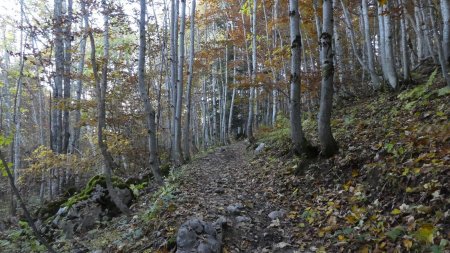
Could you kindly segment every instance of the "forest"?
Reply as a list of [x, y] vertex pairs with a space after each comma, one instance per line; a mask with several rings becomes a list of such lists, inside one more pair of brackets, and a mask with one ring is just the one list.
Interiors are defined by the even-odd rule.
[[450, 0], [52, 0], [1, 0], [0, 10], [0, 252], [212, 252], [364, 252], [450, 252]]

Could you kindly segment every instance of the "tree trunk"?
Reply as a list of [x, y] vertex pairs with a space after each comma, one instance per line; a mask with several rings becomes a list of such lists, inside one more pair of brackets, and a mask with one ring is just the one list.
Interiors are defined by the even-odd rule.
[[[24, 45], [26, 42], [26, 38], [24, 41], [24, 32], [22, 28], [20, 32], [20, 40], [19, 44], [20, 52], [19, 75], [17, 82], [16, 95], [14, 111], [14, 120], [15, 128], [14, 132], [13, 151], [14, 157], [13, 161], [14, 167], [13, 166], [14, 185], [17, 185], [19, 177], [19, 172], [21, 165], [21, 151], [20, 147], [21, 141], [21, 126], [22, 114], [21, 110], [22, 104], [22, 90], [23, 82], [24, 60]], [[21, 15], [21, 26], [23, 28], [24, 18], [24, 4], [23, 0], [20, 1]], [[16, 214], [16, 203], [14, 198], [12, 198], [11, 209], [11, 214], [14, 215]]]
[[64, 81], [64, 89], [63, 93], [64, 101], [64, 109], [62, 122], [63, 126], [62, 141], [62, 153], [67, 153], [69, 144], [70, 135], [69, 124], [70, 120], [69, 115], [69, 107], [71, 88], [71, 73], [72, 49], [71, 45], [72, 37], [71, 25], [73, 17], [73, 5], [72, 0], [68, 0], [67, 7], [67, 16], [64, 21], [65, 29], [65, 38], [64, 42], [65, 46], [64, 57], [64, 73], [63, 77]]
[[[70, 146], [71, 151], [69, 152], [73, 153], [75, 152], [80, 153], [80, 141], [81, 129], [80, 125], [81, 115], [81, 96], [83, 88], [83, 78], [85, 59], [86, 44], [88, 29], [87, 31], [88, 24], [84, 23], [83, 19], [81, 29], [84, 32], [83, 37], [80, 43], [80, 60], [78, 66], [78, 74], [79, 76], [76, 85], [76, 95], [75, 99], [78, 103], [75, 111], [75, 115], [73, 135], [72, 142]], [[85, 1], [80, 2], [83, 16], [87, 14], [83, 12], [85, 10]]]
[[377, 90], [381, 88], [381, 84], [377, 73], [375, 67], [375, 63], [373, 50], [372, 45], [372, 40], [370, 34], [370, 27], [368, 9], [368, 5], [367, 0], [362, 0], [362, 13], [364, 24], [364, 29], [365, 41], [366, 49], [368, 60], [368, 68], [370, 73], [372, 84], [374, 89]]
[[248, 110], [247, 129], [246, 129], [248, 141], [253, 142], [254, 140], [253, 133], [254, 111], [255, 90], [256, 80], [257, 65], [256, 44], [256, 38], [257, 36], [256, 31], [257, 9], [257, 0], [253, 0], [252, 17], [252, 62], [251, 77], [252, 85], [249, 91], [249, 105]]
[[388, 1], [385, 5], [382, 5], [383, 18], [384, 22], [384, 41], [385, 55], [384, 53], [385, 60], [384, 62], [386, 66], [385, 68], [386, 74], [387, 79], [389, 84], [392, 89], [397, 89], [398, 84], [398, 80], [396, 71], [393, 47], [393, 36], [392, 31], [390, 11], [392, 6], [392, 3]]
[[[442, 74], [447, 85], [448, 86], [450, 87], [450, 78], [448, 72], [448, 67], [443, 48], [443, 44], [441, 43], [441, 39], [439, 35], [437, 30], [438, 30], [436, 22], [435, 17], [438, 14], [433, 12], [435, 8], [429, 8], [429, 10], [430, 14], [429, 14], [431, 22], [432, 28], [432, 33], [436, 44], [438, 56], [441, 67]], [[433, 6], [431, 0], [428, 0], [428, 2], [429, 6]]]
[[400, 42], [402, 56], [401, 60], [402, 64], [403, 78], [405, 80], [409, 80], [410, 78], [410, 69], [409, 52], [407, 42], [407, 38], [406, 17], [406, 9], [404, 5], [403, 0], [399, 0], [399, 4], [402, 11], [402, 13], [400, 19], [401, 39], [401, 44]]
[[147, 88], [145, 82], [145, 63], [146, 41], [146, 37], [145, 28], [147, 23], [145, 19], [146, 11], [146, 0], [140, 0], [140, 7], [139, 38], [139, 47], [138, 70], [138, 82], [141, 99], [143, 101], [145, 118], [148, 136], [147, 137], [148, 141], [149, 153], [149, 163], [155, 180], [157, 184], [161, 185], [163, 184], [163, 180], [161, 176], [157, 155], [156, 134], [155, 116], [155, 112], [149, 100], [149, 96]]
[[191, 95], [193, 75], [193, 70], [195, 51], [194, 42], [195, 44], [195, 13], [196, 1], [192, 0], [191, 4], [190, 25], [190, 50], [189, 61], [188, 80], [186, 94], [186, 120], [184, 128], [184, 152], [185, 160], [188, 161], [191, 159], [190, 154], [190, 149], [191, 137], [190, 130], [191, 124], [190, 126], [191, 116], [191, 106], [192, 102]]
[[[96, 85], [97, 105], [98, 120], [97, 125], [97, 141], [103, 158], [104, 166], [103, 166], [106, 185], [109, 194], [113, 202], [122, 213], [129, 214], [130, 212], [128, 208], [118, 197], [112, 183], [112, 169], [114, 166], [114, 162], [112, 157], [108, 150], [108, 148], [103, 135], [103, 131], [106, 126], [106, 118], [105, 103], [107, 87], [107, 72], [109, 56], [109, 13], [110, 11], [107, 5], [106, 0], [102, 0], [104, 24], [104, 49], [102, 75], [101, 81], [98, 75], [98, 70], [96, 61], [95, 50], [96, 48], [93, 33], [89, 28], [89, 34], [91, 49], [91, 59], [93, 72]], [[86, 24], [88, 24], [88, 14], [85, 15]]]
[[54, 18], [55, 22], [54, 35], [55, 59], [55, 69], [53, 97], [52, 132], [52, 150], [57, 153], [62, 153], [62, 124], [61, 103], [63, 82], [64, 68], [64, 53], [63, 32], [62, 25], [63, 27], [62, 6], [62, 0], [54, 0]]
[[203, 124], [202, 132], [203, 138], [203, 149], [206, 150], [208, 145], [209, 145], [209, 136], [207, 130], [208, 132], [208, 110], [207, 106], [206, 89], [206, 80], [203, 80], [202, 87], [202, 104]]
[[291, 51], [291, 74], [290, 87], [291, 91], [290, 98], [290, 114], [291, 136], [294, 152], [299, 153], [305, 152], [309, 146], [303, 132], [301, 120], [301, 85], [300, 81], [301, 63], [301, 37], [299, 29], [300, 25], [299, 21], [298, 0], [289, 0], [289, 11], [290, 29]]
[[177, 50], [178, 40], [178, 12], [179, 0], [172, 0], [171, 25], [171, 80], [170, 93], [171, 97], [170, 100], [172, 104], [171, 105], [172, 122], [170, 132], [171, 130], [171, 160], [175, 163], [177, 162], [176, 145], [175, 135], [176, 129], [176, 120], [177, 96], [176, 94], [177, 90], [176, 85], [177, 87], [177, 78], [178, 54]]
[[[341, 7], [342, 5], [345, 20], [350, 37], [351, 44], [354, 55], [358, 61], [362, 68], [370, 72], [371, 78], [372, 83], [375, 89], [380, 86], [380, 84], [379, 86], [380, 81], [374, 67], [371, 69], [370, 64], [367, 66], [359, 53], [357, 48], [355, 39], [354, 30], [351, 21], [350, 14], [346, 6], [345, 5], [343, 0], [339, 0], [341, 1]], [[370, 30], [366, 29], [365, 29], [366, 34]], [[370, 39], [370, 35], [369, 33], [368, 39]]]
[[318, 118], [318, 123], [319, 137], [321, 148], [321, 154], [326, 157], [329, 157], [338, 152], [338, 146], [332, 134], [330, 125], [332, 109], [333, 89], [333, 78], [334, 74], [333, 53], [332, 45], [333, 37], [333, 13], [332, 0], [323, 0], [323, 31], [320, 37], [320, 52], [322, 75], [320, 106]]
[[442, 15], [443, 23], [442, 41], [442, 45], [444, 56], [444, 58], [446, 62], [446, 64], [450, 64], [450, 0], [440, 0], [441, 11]]
[[174, 161], [176, 165], [180, 165], [183, 163], [183, 159], [181, 151], [181, 128], [182, 106], [182, 101], [183, 87], [184, 77], [183, 73], [185, 53], [185, 47], [184, 43], [185, 39], [185, 22], [186, 4], [186, 0], [181, 0], [181, 11], [180, 26], [179, 37], [178, 62], [177, 85], [176, 92], [177, 96], [176, 100], [175, 119], [175, 124], [174, 151]]

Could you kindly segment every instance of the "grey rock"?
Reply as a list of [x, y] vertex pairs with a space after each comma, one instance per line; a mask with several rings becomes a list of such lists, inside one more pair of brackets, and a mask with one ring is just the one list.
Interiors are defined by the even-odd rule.
[[213, 224], [205, 222], [197, 218], [192, 219], [187, 221], [179, 228], [177, 235], [177, 253], [193, 252], [206, 253], [220, 253], [222, 244], [221, 239], [222, 238], [218, 236], [217, 227], [222, 228], [223, 221], [222, 219], [218, 222], [213, 223]]
[[265, 147], [265, 143], [260, 143], [255, 150], [255, 153], [258, 154], [262, 152]]
[[217, 228], [221, 228], [227, 225], [228, 224], [228, 220], [227, 218], [223, 216], [219, 216], [219, 217], [213, 224], [213, 225], [217, 230]]
[[180, 250], [186, 248], [190, 248], [194, 246], [196, 241], [197, 237], [196, 233], [188, 228], [189, 227], [184, 227], [182, 226], [179, 230], [177, 234], [177, 240], [176, 238], [177, 244], [177, 246]]
[[214, 237], [215, 237], [217, 233], [215, 228], [214, 228], [212, 224], [208, 223], [205, 223], [203, 227], [203, 232], [208, 235], [210, 235]]
[[249, 222], [252, 220], [248, 217], [246, 216], [238, 216], [234, 219], [236, 219], [236, 222], [240, 223]]
[[274, 220], [283, 218], [286, 213], [286, 211], [282, 209], [281, 209], [277, 211], [273, 211], [268, 215], [271, 220]]
[[63, 221], [61, 225], [59, 226], [62, 228], [64, 235], [65, 239], [69, 240], [72, 239], [73, 239], [74, 233], [74, 224], [70, 221]]
[[197, 248], [197, 253], [213, 253], [213, 252], [208, 244], [202, 242], [202, 244], [201, 242]]
[[80, 212], [80, 215], [81, 219], [76, 220], [79, 222], [78, 231], [83, 232], [91, 230], [100, 219], [100, 215], [102, 211], [101, 206], [97, 204], [96, 204], [89, 209], [85, 208]]
[[190, 220], [187, 225], [190, 229], [195, 231], [197, 234], [201, 234], [203, 232], [204, 228], [204, 222], [200, 220], [195, 218], [195, 219]]
[[130, 204], [133, 198], [132, 194], [130, 190], [125, 188], [126, 189], [121, 189], [115, 188], [118, 197], [124, 204], [128, 205]]
[[77, 208], [73, 207], [72, 207], [68, 210], [67, 215], [67, 219], [75, 219], [80, 217], [80, 215], [77, 210]]
[[60, 208], [59, 208], [56, 214], [56, 216], [64, 216], [65, 212], [66, 214], [67, 208], [68, 207], [62, 207]]
[[230, 205], [227, 207], [227, 212], [231, 214], [236, 215], [240, 214], [243, 208], [243, 205], [239, 203], [238, 204]]
[[214, 252], [221, 252], [221, 242], [219, 242], [218, 238], [216, 238], [212, 236], [207, 236], [205, 241], [203, 242], [209, 245], [209, 246], [213, 253]]

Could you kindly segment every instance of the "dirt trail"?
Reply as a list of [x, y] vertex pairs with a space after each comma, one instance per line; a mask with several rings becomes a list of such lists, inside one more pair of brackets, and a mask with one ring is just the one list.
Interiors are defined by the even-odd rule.
[[[286, 212], [290, 211], [272, 202], [271, 194], [266, 194], [272, 190], [267, 188], [267, 182], [261, 182], [260, 176], [261, 172], [259, 168], [252, 166], [250, 161], [251, 153], [246, 151], [245, 143], [240, 142], [221, 148], [217, 148], [214, 152], [192, 162], [185, 170], [180, 188], [181, 192], [178, 204], [188, 211], [182, 216], [193, 217], [199, 217], [206, 221], [213, 221], [222, 215], [229, 219], [229, 225], [224, 234], [224, 252], [290, 252], [293, 250], [286, 243], [290, 241], [283, 229], [283, 218], [272, 220], [267, 214], [282, 209]], [[230, 205], [235, 206], [243, 205], [239, 212], [230, 213]]]

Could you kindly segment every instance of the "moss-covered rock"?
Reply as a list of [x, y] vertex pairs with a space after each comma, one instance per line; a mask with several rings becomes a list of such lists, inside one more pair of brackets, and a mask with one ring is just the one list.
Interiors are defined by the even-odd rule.
[[40, 219], [45, 220], [54, 215], [55, 215], [61, 206], [62, 205], [68, 200], [64, 198], [62, 198], [47, 203], [43, 205], [36, 211], [35, 216], [36, 217]]
[[[96, 185], [100, 185], [101, 187], [106, 188], [106, 184], [105, 177], [102, 175], [96, 175], [90, 179], [85, 188], [80, 192], [74, 195], [62, 204], [62, 206], [70, 207], [75, 204], [81, 201], [89, 199], [91, 195], [91, 194], [95, 189]], [[113, 177], [112, 180], [113, 186], [118, 188], [121, 189], [125, 189], [125, 188], [129, 189], [129, 187], [124, 181], [117, 177]]]

